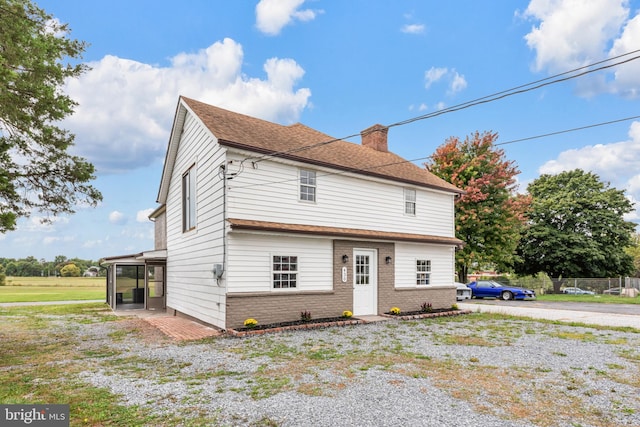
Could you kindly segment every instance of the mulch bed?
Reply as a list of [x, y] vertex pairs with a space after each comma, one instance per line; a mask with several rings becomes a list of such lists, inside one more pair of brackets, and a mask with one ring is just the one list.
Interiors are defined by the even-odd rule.
[[429, 318], [449, 316], [454, 316], [473, 313], [471, 310], [464, 310], [445, 308], [447, 309], [434, 309], [428, 312], [422, 311], [416, 311], [402, 312], [399, 314], [392, 314], [388, 312], [381, 314], [381, 316], [390, 318], [394, 318], [402, 320], [408, 320]]
[[236, 329], [227, 329], [227, 333], [232, 336], [240, 337], [250, 335], [257, 335], [266, 333], [287, 331], [294, 330], [299, 330], [316, 329], [337, 326], [342, 326], [353, 325], [363, 323], [360, 319], [337, 317], [332, 318], [312, 319], [308, 321], [304, 321], [300, 320], [294, 321], [275, 323], [262, 325], [258, 325], [252, 328], [248, 328], [244, 327]]
[[[269, 333], [296, 330], [300, 330], [317, 329], [338, 326], [345, 326], [366, 323], [362, 320], [354, 317], [349, 319], [341, 317], [330, 318], [314, 319], [305, 322], [301, 320], [261, 325], [250, 328], [226, 329], [227, 334], [236, 337], [241, 337]], [[417, 311], [407, 312], [402, 312], [398, 315], [387, 313], [381, 314], [381, 316], [393, 319], [408, 320], [460, 315], [473, 313], [469, 310], [435, 309], [430, 312]]]

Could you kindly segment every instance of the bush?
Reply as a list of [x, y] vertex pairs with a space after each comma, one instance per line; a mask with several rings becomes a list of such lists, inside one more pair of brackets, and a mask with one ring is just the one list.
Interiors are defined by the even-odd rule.
[[343, 310], [342, 317], [346, 318], [350, 318], [354, 315], [353, 314], [351, 311], [347, 310], [346, 310], [344, 312]]
[[400, 308], [396, 307], [392, 307], [389, 312], [394, 315], [399, 315], [401, 312]]

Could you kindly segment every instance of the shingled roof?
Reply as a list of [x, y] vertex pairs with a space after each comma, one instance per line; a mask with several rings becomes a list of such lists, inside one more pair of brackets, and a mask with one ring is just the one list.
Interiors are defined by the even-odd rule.
[[221, 145], [250, 151], [265, 155], [270, 155], [334, 169], [383, 178], [395, 181], [457, 193], [463, 193], [463, 191], [428, 171], [388, 151], [380, 151], [373, 148], [337, 139], [299, 123], [289, 126], [285, 126], [230, 111], [184, 97], [180, 99], [196, 115], [218, 140]]

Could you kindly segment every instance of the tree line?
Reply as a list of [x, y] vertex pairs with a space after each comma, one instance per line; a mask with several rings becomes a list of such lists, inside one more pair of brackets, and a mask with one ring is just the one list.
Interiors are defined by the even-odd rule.
[[10, 258], [0, 258], [0, 272], [10, 277], [38, 277], [61, 276], [82, 276], [86, 272], [95, 270], [97, 275], [104, 276], [106, 271], [99, 267], [98, 261], [75, 258], [68, 259], [66, 256], [59, 255], [52, 261], [48, 261], [44, 259], [39, 260], [32, 256], [25, 258], [18, 259]]

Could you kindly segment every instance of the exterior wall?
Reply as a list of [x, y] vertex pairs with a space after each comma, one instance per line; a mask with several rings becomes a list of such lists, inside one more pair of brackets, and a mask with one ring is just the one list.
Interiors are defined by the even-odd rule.
[[403, 242], [396, 245], [396, 288], [410, 288], [423, 287], [416, 285], [416, 259], [431, 260], [431, 267], [430, 286], [453, 286], [455, 274], [455, 248], [442, 245], [430, 245], [410, 243]]
[[[214, 264], [224, 264], [224, 220], [223, 216], [224, 196], [223, 181], [218, 177], [219, 168], [225, 161], [225, 152], [207, 130], [192, 115], [187, 114], [169, 187], [166, 207], [167, 251], [167, 311], [175, 310], [215, 326], [224, 328], [225, 314], [224, 281], [217, 281], [212, 272]], [[182, 232], [182, 175], [193, 166], [195, 167], [196, 177], [196, 228], [186, 232]]]
[[154, 229], [154, 249], [158, 250], [167, 248], [167, 241], [166, 218], [166, 211], [159, 215], [155, 218]]
[[228, 236], [228, 266], [226, 274], [228, 292], [260, 292], [291, 293], [290, 289], [272, 289], [272, 255], [298, 256], [298, 281], [296, 291], [332, 291], [332, 276], [330, 267], [332, 262], [332, 249], [331, 240], [326, 239], [267, 234], [232, 232]]
[[[298, 224], [329, 226], [454, 237], [454, 195], [442, 192], [363, 176], [355, 177], [310, 165], [279, 162], [268, 160], [259, 162], [256, 169], [245, 166], [230, 184], [228, 217]], [[298, 175], [300, 167], [316, 171], [317, 187], [316, 202], [299, 201]], [[408, 215], [404, 213], [404, 188], [416, 189], [416, 215]], [[243, 157], [238, 156], [233, 163], [238, 164]]]
[[[415, 257], [425, 253], [431, 256], [432, 262], [437, 259], [454, 261], [451, 255], [453, 249], [445, 246], [406, 244], [402, 243], [317, 239], [301, 237], [233, 233], [232, 253], [238, 250], [244, 255], [240, 257], [230, 254], [229, 273], [229, 283], [234, 283], [227, 297], [226, 327], [235, 329], [243, 326], [244, 319], [256, 318], [261, 324], [299, 320], [301, 311], [310, 311], [313, 318], [336, 317], [341, 315], [344, 310], [353, 310], [353, 249], [377, 249], [377, 270], [378, 314], [388, 312], [391, 307], [396, 306], [406, 311], [419, 310], [422, 302], [430, 302], [434, 309], [451, 307], [456, 301], [456, 291], [453, 285], [452, 266], [441, 265], [445, 272], [441, 275], [449, 277], [448, 282], [443, 281], [439, 285], [403, 287], [397, 287], [397, 272], [404, 276], [410, 276], [415, 283]], [[270, 244], [276, 248], [286, 247], [300, 249], [308, 245], [304, 252], [312, 253], [331, 244], [330, 259], [321, 258], [327, 272], [331, 264], [332, 276], [330, 286], [325, 289], [316, 286], [314, 276], [305, 265], [304, 259], [299, 259], [300, 267], [299, 287], [295, 290], [271, 290], [270, 269], [267, 265], [271, 254]], [[261, 263], [260, 272], [247, 272], [247, 259], [253, 259], [254, 263], [261, 258], [267, 261]], [[342, 267], [347, 267], [346, 282], [342, 280]], [[349, 255], [349, 263], [342, 263], [343, 255]], [[242, 286], [241, 282], [254, 283], [254, 287]], [[262, 291], [255, 291], [258, 282], [263, 286]], [[391, 264], [386, 264], [386, 256], [391, 256]]]

